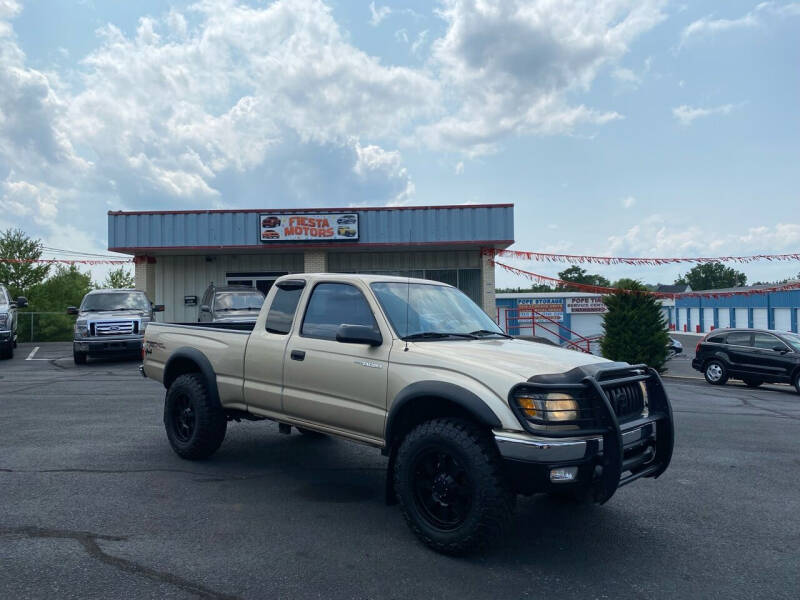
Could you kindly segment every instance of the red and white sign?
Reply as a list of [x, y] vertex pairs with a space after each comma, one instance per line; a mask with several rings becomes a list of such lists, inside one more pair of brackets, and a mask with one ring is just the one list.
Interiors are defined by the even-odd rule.
[[574, 297], [570, 298], [567, 298], [566, 307], [566, 312], [572, 314], [603, 314], [607, 312], [607, 308], [604, 303], [602, 297]]
[[319, 241], [342, 240], [359, 240], [359, 223], [358, 214], [354, 213], [296, 214], [272, 214], [266, 213], [260, 215], [260, 241], [266, 243], [280, 241]]
[[563, 301], [559, 298], [524, 298], [518, 300], [518, 313], [521, 318], [528, 318], [533, 317], [534, 322], [544, 322], [549, 321], [563, 322]]

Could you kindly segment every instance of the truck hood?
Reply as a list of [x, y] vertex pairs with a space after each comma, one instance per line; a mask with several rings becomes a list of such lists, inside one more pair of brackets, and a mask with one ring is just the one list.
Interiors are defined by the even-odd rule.
[[246, 322], [250, 321], [255, 322], [257, 319], [260, 311], [239, 310], [241, 311], [227, 311], [219, 314], [214, 318], [214, 322]]
[[149, 316], [148, 314], [142, 311], [130, 310], [132, 311], [97, 311], [81, 312], [78, 317], [97, 322], [98, 321], [107, 320], [111, 321], [116, 320], [134, 320]]
[[607, 359], [575, 350], [569, 350], [543, 343], [515, 339], [491, 338], [478, 340], [453, 340], [414, 342], [414, 351], [431, 355], [431, 360], [437, 364], [450, 363], [467, 373], [479, 373], [484, 370], [489, 369], [506, 374], [518, 381], [524, 381], [535, 375], [562, 373], [583, 365], [601, 363], [611, 363]]

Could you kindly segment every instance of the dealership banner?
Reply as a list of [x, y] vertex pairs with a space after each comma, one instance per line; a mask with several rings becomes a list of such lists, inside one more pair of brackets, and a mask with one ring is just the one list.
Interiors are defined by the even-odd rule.
[[342, 240], [359, 240], [359, 225], [358, 214], [353, 213], [297, 214], [275, 214], [265, 213], [260, 215], [260, 240], [265, 243], [279, 241], [319, 241]]
[[544, 322], [549, 320], [559, 322], [563, 321], [563, 299], [537, 298], [539, 299], [519, 299], [517, 308], [519, 317], [526, 318], [533, 316], [534, 322]]
[[566, 313], [577, 314], [603, 314], [607, 312], [607, 308], [603, 301], [602, 297], [574, 297], [570, 298], [567, 298], [566, 309]]

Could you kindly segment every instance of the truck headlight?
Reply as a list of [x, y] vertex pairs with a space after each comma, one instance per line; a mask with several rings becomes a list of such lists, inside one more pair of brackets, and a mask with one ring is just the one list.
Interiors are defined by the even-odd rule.
[[88, 322], [84, 319], [77, 319], [75, 326], [75, 333], [76, 337], [86, 337], [88, 334]]
[[147, 326], [151, 321], [152, 320], [148, 317], [142, 317], [140, 321], [139, 333], [142, 334], [144, 333], [147, 327]]
[[8, 314], [0, 314], [0, 329], [4, 329], [7, 327], [8, 323]]
[[545, 391], [520, 389], [511, 398], [515, 412], [529, 424], [532, 428], [552, 431], [576, 429], [593, 425], [594, 421], [591, 409], [580, 391], [570, 392]]

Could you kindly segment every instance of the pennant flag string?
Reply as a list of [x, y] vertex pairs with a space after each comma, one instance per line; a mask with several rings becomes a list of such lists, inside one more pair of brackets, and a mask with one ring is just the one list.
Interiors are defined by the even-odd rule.
[[800, 253], [778, 254], [765, 254], [742, 256], [696, 257], [619, 257], [559, 254], [488, 248], [483, 251], [490, 256], [496, 256], [541, 262], [553, 262], [577, 264], [599, 264], [614, 265], [618, 264], [655, 266], [669, 264], [692, 263], [700, 264], [720, 262], [750, 263], [760, 261], [800, 261]]
[[130, 264], [134, 263], [134, 259], [109, 260], [81, 259], [31, 259], [9, 258], [4, 258], [0, 257], [0, 263], [15, 264], [68, 264], [73, 265], [77, 264], [94, 266], [99, 265], [107, 265]]
[[659, 298], [674, 299], [678, 298], [697, 297], [714, 298], [736, 296], [747, 296], [779, 291], [784, 291], [800, 289], [800, 282], [796, 282], [756, 288], [752, 289], [735, 290], [716, 292], [711, 291], [703, 292], [672, 293], [628, 290], [617, 288], [576, 283], [534, 273], [490, 259], [490, 263], [501, 268], [510, 273], [526, 277], [531, 280], [544, 285], [568, 287], [586, 292], [602, 294], [615, 293], [620, 291], [634, 293], [647, 293]]

